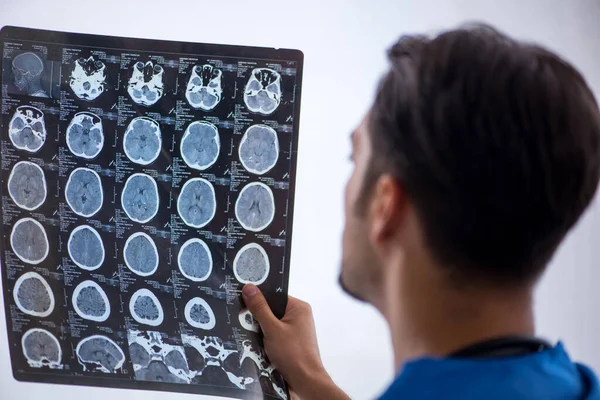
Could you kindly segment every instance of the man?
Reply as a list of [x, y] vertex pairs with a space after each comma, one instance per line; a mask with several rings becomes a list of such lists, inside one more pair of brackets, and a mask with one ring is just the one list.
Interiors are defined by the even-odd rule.
[[[600, 168], [600, 115], [596, 101], [581, 75], [565, 61], [539, 46], [519, 43], [486, 26], [449, 31], [434, 38], [404, 37], [389, 51], [391, 67], [380, 85], [370, 112], [352, 136], [354, 171], [346, 187], [341, 283], [348, 293], [373, 305], [385, 318], [391, 330], [397, 377], [381, 399], [600, 399], [599, 382], [590, 369], [571, 362], [562, 344], [552, 345], [534, 337], [533, 288], [562, 240], [592, 200], [598, 184]], [[295, 393], [303, 399], [346, 399], [346, 395], [329, 378], [320, 361], [310, 306], [291, 297], [283, 320], [275, 319], [258, 288], [246, 285], [242, 297], [264, 331], [267, 355], [288, 381]]]

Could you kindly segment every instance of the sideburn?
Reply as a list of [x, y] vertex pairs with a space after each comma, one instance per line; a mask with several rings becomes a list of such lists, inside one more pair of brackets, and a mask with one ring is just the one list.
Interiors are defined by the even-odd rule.
[[366, 217], [368, 205], [374, 194], [374, 188], [378, 179], [381, 175], [381, 169], [373, 156], [369, 161], [364, 174], [357, 200], [353, 208], [354, 214], [358, 217]]

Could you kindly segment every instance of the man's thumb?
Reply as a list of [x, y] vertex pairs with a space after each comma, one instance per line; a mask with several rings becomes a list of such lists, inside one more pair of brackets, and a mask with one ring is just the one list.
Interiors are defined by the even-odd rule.
[[252, 284], [248, 284], [243, 287], [242, 293], [244, 301], [249, 311], [258, 322], [260, 324], [263, 331], [267, 331], [279, 321], [272, 312], [264, 296], [261, 292], [259, 288]]

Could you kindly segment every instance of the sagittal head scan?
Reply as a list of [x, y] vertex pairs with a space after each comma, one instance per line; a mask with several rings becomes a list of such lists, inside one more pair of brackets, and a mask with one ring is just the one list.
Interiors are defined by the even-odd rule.
[[37, 97], [48, 98], [49, 95], [42, 87], [41, 79], [44, 68], [44, 63], [38, 54], [31, 52], [26, 52], [20, 54], [13, 58], [12, 65], [13, 77], [14, 75], [13, 83], [20, 91], [25, 93], [30, 96]]

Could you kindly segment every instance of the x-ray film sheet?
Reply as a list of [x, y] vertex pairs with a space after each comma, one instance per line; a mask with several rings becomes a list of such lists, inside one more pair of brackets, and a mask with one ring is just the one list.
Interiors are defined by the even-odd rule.
[[14, 378], [26, 381], [172, 391], [246, 398], [288, 399], [286, 383], [267, 361], [262, 345], [259, 327], [239, 298], [244, 283], [255, 283], [264, 291], [274, 312], [282, 317], [286, 305], [292, 225], [303, 53], [294, 50], [184, 43], [88, 35], [8, 27], [1, 30], [2, 62], [0, 169], [2, 209], [2, 282]]

